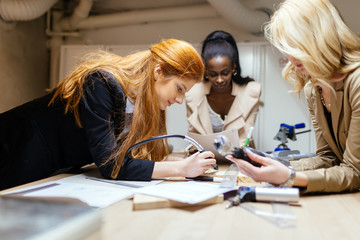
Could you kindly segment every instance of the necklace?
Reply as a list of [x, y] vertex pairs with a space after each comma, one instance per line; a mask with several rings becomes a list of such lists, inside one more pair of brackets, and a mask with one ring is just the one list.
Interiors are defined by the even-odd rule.
[[319, 86], [317, 86], [318, 90], [320, 94], [320, 98], [322, 103], [324, 107], [329, 107], [332, 105], [330, 103], [328, 104], [325, 103], [322, 92], [322, 88]]

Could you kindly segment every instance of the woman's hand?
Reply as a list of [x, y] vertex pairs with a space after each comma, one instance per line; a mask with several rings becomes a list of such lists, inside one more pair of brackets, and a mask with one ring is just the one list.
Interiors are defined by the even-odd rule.
[[209, 151], [201, 152], [203, 153], [198, 152], [186, 158], [172, 157], [168, 156], [165, 161], [155, 162], [153, 171], [152, 178], [173, 177], [196, 177], [200, 175], [205, 173], [209, 169], [213, 167], [211, 165], [216, 163], [215, 157], [213, 153]]
[[206, 152], [197, 152], [189, 157], [185, 158], [184, 160], [179, 162], [181, 171], [181, 175], [185, 177], [195, 177], [205, 173], [208, 169], [212, 168], [212, 166], [211, 165], [216, 163], [215, 157], [213, 153], [209, 151], [204, 151]]
[[231, 161], [235, 163], [239, 168], [242, 173], [250, 177], [257, 182], [267, 182], [271, 184], [277, 185], [281, 184], [285, 182], [289, 179], [290, 172], [288, 167], [281, 163], [277, 161], [267, 157], [263, 157], [254, 153], [248, 150], [246, 152], [250, 159], [261, 164], [261, 167], [256, 167], [246, 161], [239, 159], [235, 158], [231, 155], [227, 155], [226, 158]]

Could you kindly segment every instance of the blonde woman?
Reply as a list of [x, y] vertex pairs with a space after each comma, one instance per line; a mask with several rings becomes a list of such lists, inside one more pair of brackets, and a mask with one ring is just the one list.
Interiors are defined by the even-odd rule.
[[97, 52], [90, 54], [54, 89], [47, 95], [11, 110], [0, 115], [0, 190], [50, 176], [61, 169], [84, 166], [91, 163], [95, 163], [103, 177], [115, 179], [144, 180], [160, 177], [174, 176], [195, 177], [205, 172], [215, 161], [211, 152], [203, 152], [185, 159], [178, 159], [168, 156], [168, 145], [166, 141], [155, 141], [139, 146], [131, 151], [131, 158], [125, 158], [125, 151], [134, 144], [150, 137], [166, 134], [165, 109], [175, 103], [182, 103], [185, 93], [203, 77], [204, 68], [201, 58], [196, 51], [189, 43], [179, 40], [169, 39], [152, 46], [150, 50], [143, 51], [124, 57], [106, 52]]
[[346, 26], [337, 10], [329, 0], [286, 0], [280, 6], [265, 29], [266, 36], [271, 43], [288, 57], [289, 61], [283, 72], [284, 79], [295, 82], [294, 91], [298, 93], [304, 90], [314, 129], [317, 143], [316, 157], [291, 162], [292, 166], [290, 169], [279, 163], [270, 159], [251, 154], [249, 155], [253, 160], [262, 164], [262, 168], [257, 168], [243, 161], [228, 157], [235, 161], [243, 172], [256, 180], [287, 187], [294, 186], [300, 187], [304, 192], [331, 192], [352, 191], [360, 189], [360, 38]]

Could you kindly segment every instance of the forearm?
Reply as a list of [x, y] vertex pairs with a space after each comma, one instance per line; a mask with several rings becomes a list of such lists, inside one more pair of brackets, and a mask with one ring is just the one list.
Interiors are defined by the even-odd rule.
[[308, 179], [308, 184], [305, 192], [333, 192], [352, 191], [360, 189], [360, 181], [359, 174], [356, 173], [352, 167], [347, 167], [344, 165], [340, 166], [335, 166], [330, 168], [313, 170], [301, 172], [306, 175]]
[[336, 165], [336, 158], [332, 156], [323, 157], [317, 156], [309, 158], [305, 158], [295, 161], [291, 161], [291, 165], [293, 166], [296, 171], [305, 171], [317, 169], [322, 168], [328, 168], [334, 165]]
[[169, 162], [174, 161], [179, 161], [185, 159], [182, 157], [172, 156], [168, 155], [165, 159], [164, 157], [164, 161], [171, 161]]
[[307, 187], [308, 183], [308, 178], [304, 173], [300, 172], [296, 172], [296, 175], [293, 186], [303, 187]]
[[180, 161], [162, 161], [160, 162], [155, 162], [154, 169], [153, 168], [152, 178], [171, 177], [176, 177], [183, 176], [182, 171], [181, 173]]

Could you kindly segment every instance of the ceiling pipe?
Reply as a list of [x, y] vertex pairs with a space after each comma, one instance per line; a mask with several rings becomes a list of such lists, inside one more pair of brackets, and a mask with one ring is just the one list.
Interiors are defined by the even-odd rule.
[[263, 34], [262, 30], [262, 26], [265, 22], [269, 21], [272, 14], [272, 10], [265, 8], [259, 8], [255, 10], [248, 9], [242, 4], [240, 0], [207, 0], [212, 7], [225, 19], [235, 26], [240, 29], [245, 29], [254, 34], [255, 35], [261, 35]]
[[77, 26], [72, 26], [76, 29], [82, 30], [87, 29], [92, 29], [108, 27], [112, 27], [124, 25], [137, 24], [142, 24], [150, 22], [174, 21], [178, 20], [191, 19], [210, 18], [219, 17], [219, 15], [214, 9], [214, 8], [207, 4], [203, 5], [191, 6], [182, 7], [168, 8], [163, 8], [148, 10], [140, 10], [117, 13], [113, 14], [109, 14], [97, 16], [91, 16], [79, 22]]
[[91, 9], [93, 4], [93, 0], [80, 0], [79, 4], [78, 4], [74, 10], [72, 15], [69, 17], [64, 18], [60, 20], [59, 24], [61, 29], [65, 31], [70, 31], [76, 29], [79, 23], [87, 18], [88, 18]]
[[262, 26], [265, 22], [269, 21], [272, 14], [272, 10], [265, 8], [259, 8], [255, 10], [249, 9], [242, 4], [240, 0], [208, 0], [209, 4], [171, 8], [163, 8], [147, 10], [138, 10], [118, 13], [95, 16], [88, 16], [92, 5], [92, 0], [82, 0], [75, 10], [73, 15], [68, 18], [61, 20], [61, 29], [66, 31], [77, 30], [85, 30], [112, 27], [125, 25], [142, 24], [152, 22], [174, 21], [188, 19], [193, 19], [212, 18], [221, 16], [232, 24], [240, 29], [244, 29], [256, 35], [262, 35]]
[[0, 18], [6, 22], [21, 21], [26, 21], [33, 20], [41, 16], [47, 12], [58, 0], [0, 0]]

